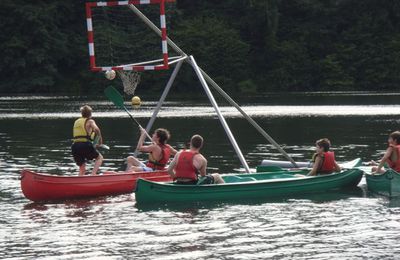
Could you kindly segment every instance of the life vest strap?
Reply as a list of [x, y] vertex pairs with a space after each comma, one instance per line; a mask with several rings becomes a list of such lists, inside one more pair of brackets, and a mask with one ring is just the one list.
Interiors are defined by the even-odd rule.
[[72, 140], [82, 139], [86, 139], [88, 141], [93, 141], [93, 139], [89, 136], [76, 136], [72, 138], [74, 139]]
[[165, 166], [166, 164], [165, 163], [161, 163], [157, 161], [152, 161], [150, 160], [147, 162], [157, 166]]

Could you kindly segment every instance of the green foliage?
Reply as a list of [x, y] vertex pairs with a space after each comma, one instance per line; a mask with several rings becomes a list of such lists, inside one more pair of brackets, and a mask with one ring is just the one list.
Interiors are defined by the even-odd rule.
[[238, 83], [238, 88], [241, 93], [248, 94], [256, 94], [257, 92], [257, 87], [251, 79], [247, 79], [249, 80], [245, 80]]
[[[398, 90], [400, 80], [400, 1], [386, 0], [325, 0], [228, 0], [224, 1], [206, 0], [202, 1], [178, 0], [176, 4], [167, 4], [167, 20], [169, 36], [187, 53], [194, 56], [198, 64], [219, 84], [230, 94], [282, 91], [379, 90]], [[89, 72], [85, 10], [84, 1], [53, 1], [3, 0], [0, 5], [0, 17], [2, 61], [0, 65], [0, 93], [50, 93], [91, 94], [102, 93], [104, 87], [110, 84], [117, 85], [121, 83], [106, 81], [101, 73]], [[140, 91], [158, 93], [164, 86], [170, 72], [145, 72], [139, 87]], [[186, 64], [178, 75], [176, 84], [178, 89], [186, 92], [196, 91], [199, 85], [192, 69]], [[146, 60], [145, 54], [154, 46], [154, 38], [140, 29], [128, 48], [142, 49], [142, 53], [136, 53], [136, 58]], [[113, 30], [108, 33], [117, 44], [127, 41], [131, 33]]]
[[[237, 82], [245, 78], [248, 67], [248, 63], [247, 54], [249, 50], [249, 45], [240, 40], [238, 33], [222, 20], [212, 17], [197, 17], [183, 22], [176, 28], [177, 32], [173, 36], [177, 38], [178, 45], [188, 53], [194, 56], [198, 65], [212, 75], [214, 79], [222, 85], [226, 85], [237, 89]], [[179, 81], [180, 85], [190, 86], [194, 80], [191, 77], [183, 76], [184, 79], [189, 79], [189, 81]], [[185, 73], [193, 73], [190, 71], [186, 70]], [[237, 73], [232, 74], [232, 70]]]

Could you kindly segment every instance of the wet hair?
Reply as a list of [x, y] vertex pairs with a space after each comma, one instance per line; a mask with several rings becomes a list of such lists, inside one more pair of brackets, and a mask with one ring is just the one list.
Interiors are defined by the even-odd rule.
[[168, 130], [163, 128], [159, 128], [155, 130], [155, 132], [158, 138], [159, 138], [159, 142], [164, 145], [170, 137], [170, 134]]
[[202, 136], [195, 134], [197, 135], [193, 135], [190, 142], [191, 142], [191, 146], [194, 148], [199, 149], [201, 148], [203, 144], [203, 140]]
[[398, 144], [400, 144], [400, 131], [396, 131], [392, 132], [389, 136], [391, 138]]
[[80, 109], [82, 117], [86, 118], [90, 118], [92, 115], [92, 109], [89, 105], [85, 105], [80, 108]]
[[320, 139], [316, 141], [316, 145], [322, 148], [323, 148], [324, 152], [325, 152], [329, 151], [331, 144], [329, 140], [330, 139], [325, 138], [321, 138], [323, 139]]

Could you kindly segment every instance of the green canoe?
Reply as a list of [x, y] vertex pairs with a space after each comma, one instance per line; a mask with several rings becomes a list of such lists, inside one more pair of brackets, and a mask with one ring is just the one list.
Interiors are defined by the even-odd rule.
[[400, 196], [400, 174], [397, 172], [391, 169], [390, 169], [385, 172], [381, 174], [371, 174], [371, 172], [365, 171], [366, 180], [367, 184], [368, 190], [375, 193], [390, 197], [396, 197]]
[[[136, 201], [138, 205], [143, 205], [152, 203], [212, 201], [231, 200], [259, 198], [285, 197], [296, 194], [303, 194], [317, 192], [322, 192], [348, 187], [357, 186], [363, 175], [363, 171], [356, 168], [345, 169], [340, 172], [326, 175], [312, 176], [301, 176], [308, 173], [309, 170], [277, 170], [275, 167], [275, 171], [249, 174], [226, 174], [222, 176], [226, 183], [222, 184], [198, 185], [181, 185], [170, 182], [166, 183], [161, 183], [153, 182], [142, 179], [138, 179], [136, 189]], [[357, 166], [362, 160], [356, 159], [351, 166]]]

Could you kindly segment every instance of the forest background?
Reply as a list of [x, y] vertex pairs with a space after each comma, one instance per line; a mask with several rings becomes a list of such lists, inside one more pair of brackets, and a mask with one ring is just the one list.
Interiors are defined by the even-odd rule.
[[[274, 91], [296, 92], [303, 91], [389, 91], [398, 90], [400, 83], [400, 1], [396, 0], [200, 0], [179, 0], [168, 4], [168, 34], [175, 43], [188, 54], [193, 55], [200, 66], [227, 92], [234, 95], [248, 94], [253, 95]], [[85, 8], [85, 1], [46, 0], [40, 1], [18, 0], [2, 0], [0, 4], [0, 48], [1, 52], [0, 75], [0, 94], [31, 93], [82, 95], [101, 93], [105, 86], [110, 84], [103, 76], [89, 70]], [[142, 93], [153, 93], [164, 87], [170, 72], [145, 72], [140, 83]], [[186, 68], [181, 71], [175, 85], [179, 91], [189, 93], [197, 87], [193, 70]], [[134, 43], [136, 47], [147, 44], [144, 39]]]

